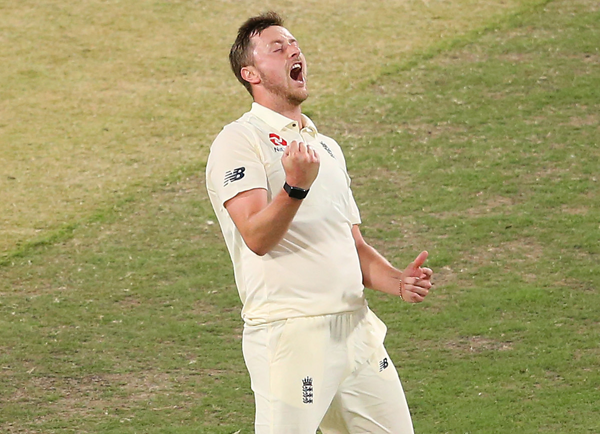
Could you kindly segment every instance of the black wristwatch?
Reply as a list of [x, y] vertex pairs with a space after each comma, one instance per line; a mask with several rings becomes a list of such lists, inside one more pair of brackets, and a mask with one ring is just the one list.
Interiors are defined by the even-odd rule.
[[309, 189], [304, 189], [297, 187], [291, 186], [286, 182], [285, 182], [283, 187], [289, 197], [297, 199], [304, 199], [307, 195], [309, 191]]

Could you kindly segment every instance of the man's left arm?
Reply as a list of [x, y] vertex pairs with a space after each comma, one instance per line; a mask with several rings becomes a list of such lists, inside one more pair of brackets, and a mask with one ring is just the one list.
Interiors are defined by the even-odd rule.
[[426, 251], [420, 253], [415, 260], [402, 271], [394, 267], [374, 248], [365, 242], [358, 225], [353, 225], [352, 232], [358, 254], [365, 287], [401, 297], [406, 301], [412, 303], [422, 302], [427, 295], [432, 286], [431, 278], [433, 274], [432, 270], [422, 266], [429, 255]]

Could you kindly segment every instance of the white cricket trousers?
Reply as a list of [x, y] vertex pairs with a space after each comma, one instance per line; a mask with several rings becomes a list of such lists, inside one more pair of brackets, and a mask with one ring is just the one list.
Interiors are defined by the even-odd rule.
[[256, 404], [255, 434], [315, 434], [318, 427], [325, 434], [413, 434], [412, 422], [402, 386], [396, 370], [383, 345], [386, 329], [385, 325], [366, 307], [358, 311], [321, 316], [293, 318], [257, 326], [245, 326], [243, 334], [243, 354], [249, 371]]

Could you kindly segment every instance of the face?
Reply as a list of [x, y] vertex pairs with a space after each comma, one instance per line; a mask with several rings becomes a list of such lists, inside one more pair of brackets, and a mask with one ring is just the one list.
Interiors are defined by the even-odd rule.
[[266, 28], [262, 33], [251, 38], [252, 43], [253, 65], [247, 68], [253, 68], [256, 75], [255, 92], [258, 85], [272, 97], [280, 98], [291, 104], [299, 105], [308, 97], [307, 82], [307, 70], [306, 61], [300, 49], [296, 40], [287, 29], [277, 26]]

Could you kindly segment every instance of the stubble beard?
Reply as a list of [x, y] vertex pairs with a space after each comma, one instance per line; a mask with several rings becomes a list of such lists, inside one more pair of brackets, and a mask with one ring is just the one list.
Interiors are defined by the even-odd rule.
[[264, 87], [271, 93], [277, 96], [291, 105], [295, 106], [299, 106], [307, 99], [309, 95], [308, 91], [306, 87], [302, 89], [291, 89], [283, 85], [271, 82], [266, 76], [262, 76], [262, 82]]

